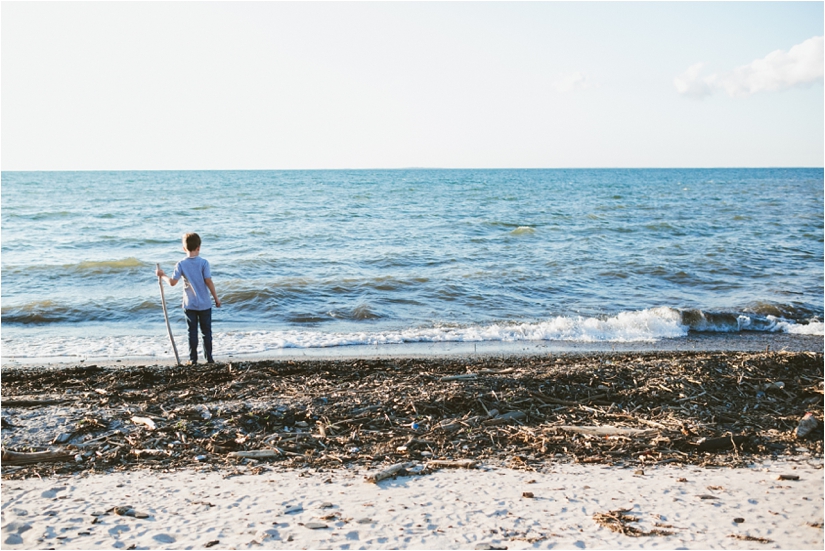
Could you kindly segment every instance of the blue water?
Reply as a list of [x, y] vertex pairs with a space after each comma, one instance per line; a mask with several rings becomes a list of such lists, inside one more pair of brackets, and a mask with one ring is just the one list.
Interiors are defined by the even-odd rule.
[[[680, 338], [692, 331], [823, 333], [823, 169], [753, 169], [583, 170], [471, 170], [2, 172], [2, 356], [165, 356], [170, 353], [154, 269], [156, 262], [169, 272], [182, 255], [180, 237], [186, 231], [198, 231], [224, 308], [213, 311], [217, 355], [265, 352], [282, 348], [406, 342], [543, 340], [589, 342], [625, 342]], [[179, 288], [165, 288], [178, 348], [186, 348]]]

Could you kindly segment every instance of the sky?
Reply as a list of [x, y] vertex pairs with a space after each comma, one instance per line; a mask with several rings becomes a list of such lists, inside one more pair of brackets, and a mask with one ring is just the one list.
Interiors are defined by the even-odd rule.
[[823, 166], [825, 123], [823, 88], [823, 2], [294, 2], [88, 2], [4, 2], [0, 3], [0, 169], [5, 170], [210, 170], [233, 169], [706, 167]]

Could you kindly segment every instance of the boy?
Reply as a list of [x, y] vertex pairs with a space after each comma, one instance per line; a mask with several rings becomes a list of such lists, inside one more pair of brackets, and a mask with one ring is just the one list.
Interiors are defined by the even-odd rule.
[[172, 276], [166, 276], [162, 269], [157, 269], [155, 274], [167, 282], [171, 286], [175, 286], [182, 276], [184, 280], [183, 307], [186, 313], [188, 329], [190, 364], [197, 364], [198, 331], [198, 324], [202, 332], [204, 347], [204, 353], [207, 363], [213, 363], [212, 350], [211, 319], [211, 311], [212, 303], [208, 295], [207, 289], [214, 299], [216, 307], [221, 307], [221, 302], [217, 295], [215, 287], [212, 281], [209, 262], [199, 256], [201, 240], [197, 233], [188, 233], [183, 236], [183, 250], [187, 253], [187, 257], [177, 263]]

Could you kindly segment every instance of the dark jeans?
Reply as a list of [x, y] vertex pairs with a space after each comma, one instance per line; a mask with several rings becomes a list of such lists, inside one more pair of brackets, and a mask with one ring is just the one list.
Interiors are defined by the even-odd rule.
[[212, 352], [211, 311], [211, 308], [206, 310], [185, 310], [187, 320], [189, 343], [189, 357], [192, 362], [197, 362], [198, 353], [198, 325], [200, 325], [204, 346], [204, 353], [207, 363], [213, 363]]

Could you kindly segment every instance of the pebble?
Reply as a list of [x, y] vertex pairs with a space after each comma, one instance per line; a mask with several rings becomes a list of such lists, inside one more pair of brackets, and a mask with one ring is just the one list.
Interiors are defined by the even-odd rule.
[[314, 530], [319, 529], [325, 529], [329, 527], [325, 524], [320, 522], [309, 522], [304, 525], [306, 528]]
[[322, 509], [331, 508], [335, 505], [329, 502], [325, 502], [318, 506]]
[[285, 509], [284, 514], [294, 514], [303, 511], [303, 507], [300, 505], [293, 505], [295, 506], [290, 506]]
[[65, 433], [61, 433], [53, 440], [53, 444], [62, 444], [66, 443], [72, 438], [72, 434], [63, 432]]
[[363, 518], [356, 521], [356, 522], [360, 524], [369, 524], [373, 522], [374, 521], [370, 518]]
[[733, 522], [738, 524], [746, 522], [745, 521], [745, 519], [740, 517], [738, 517], [733, 519]]

